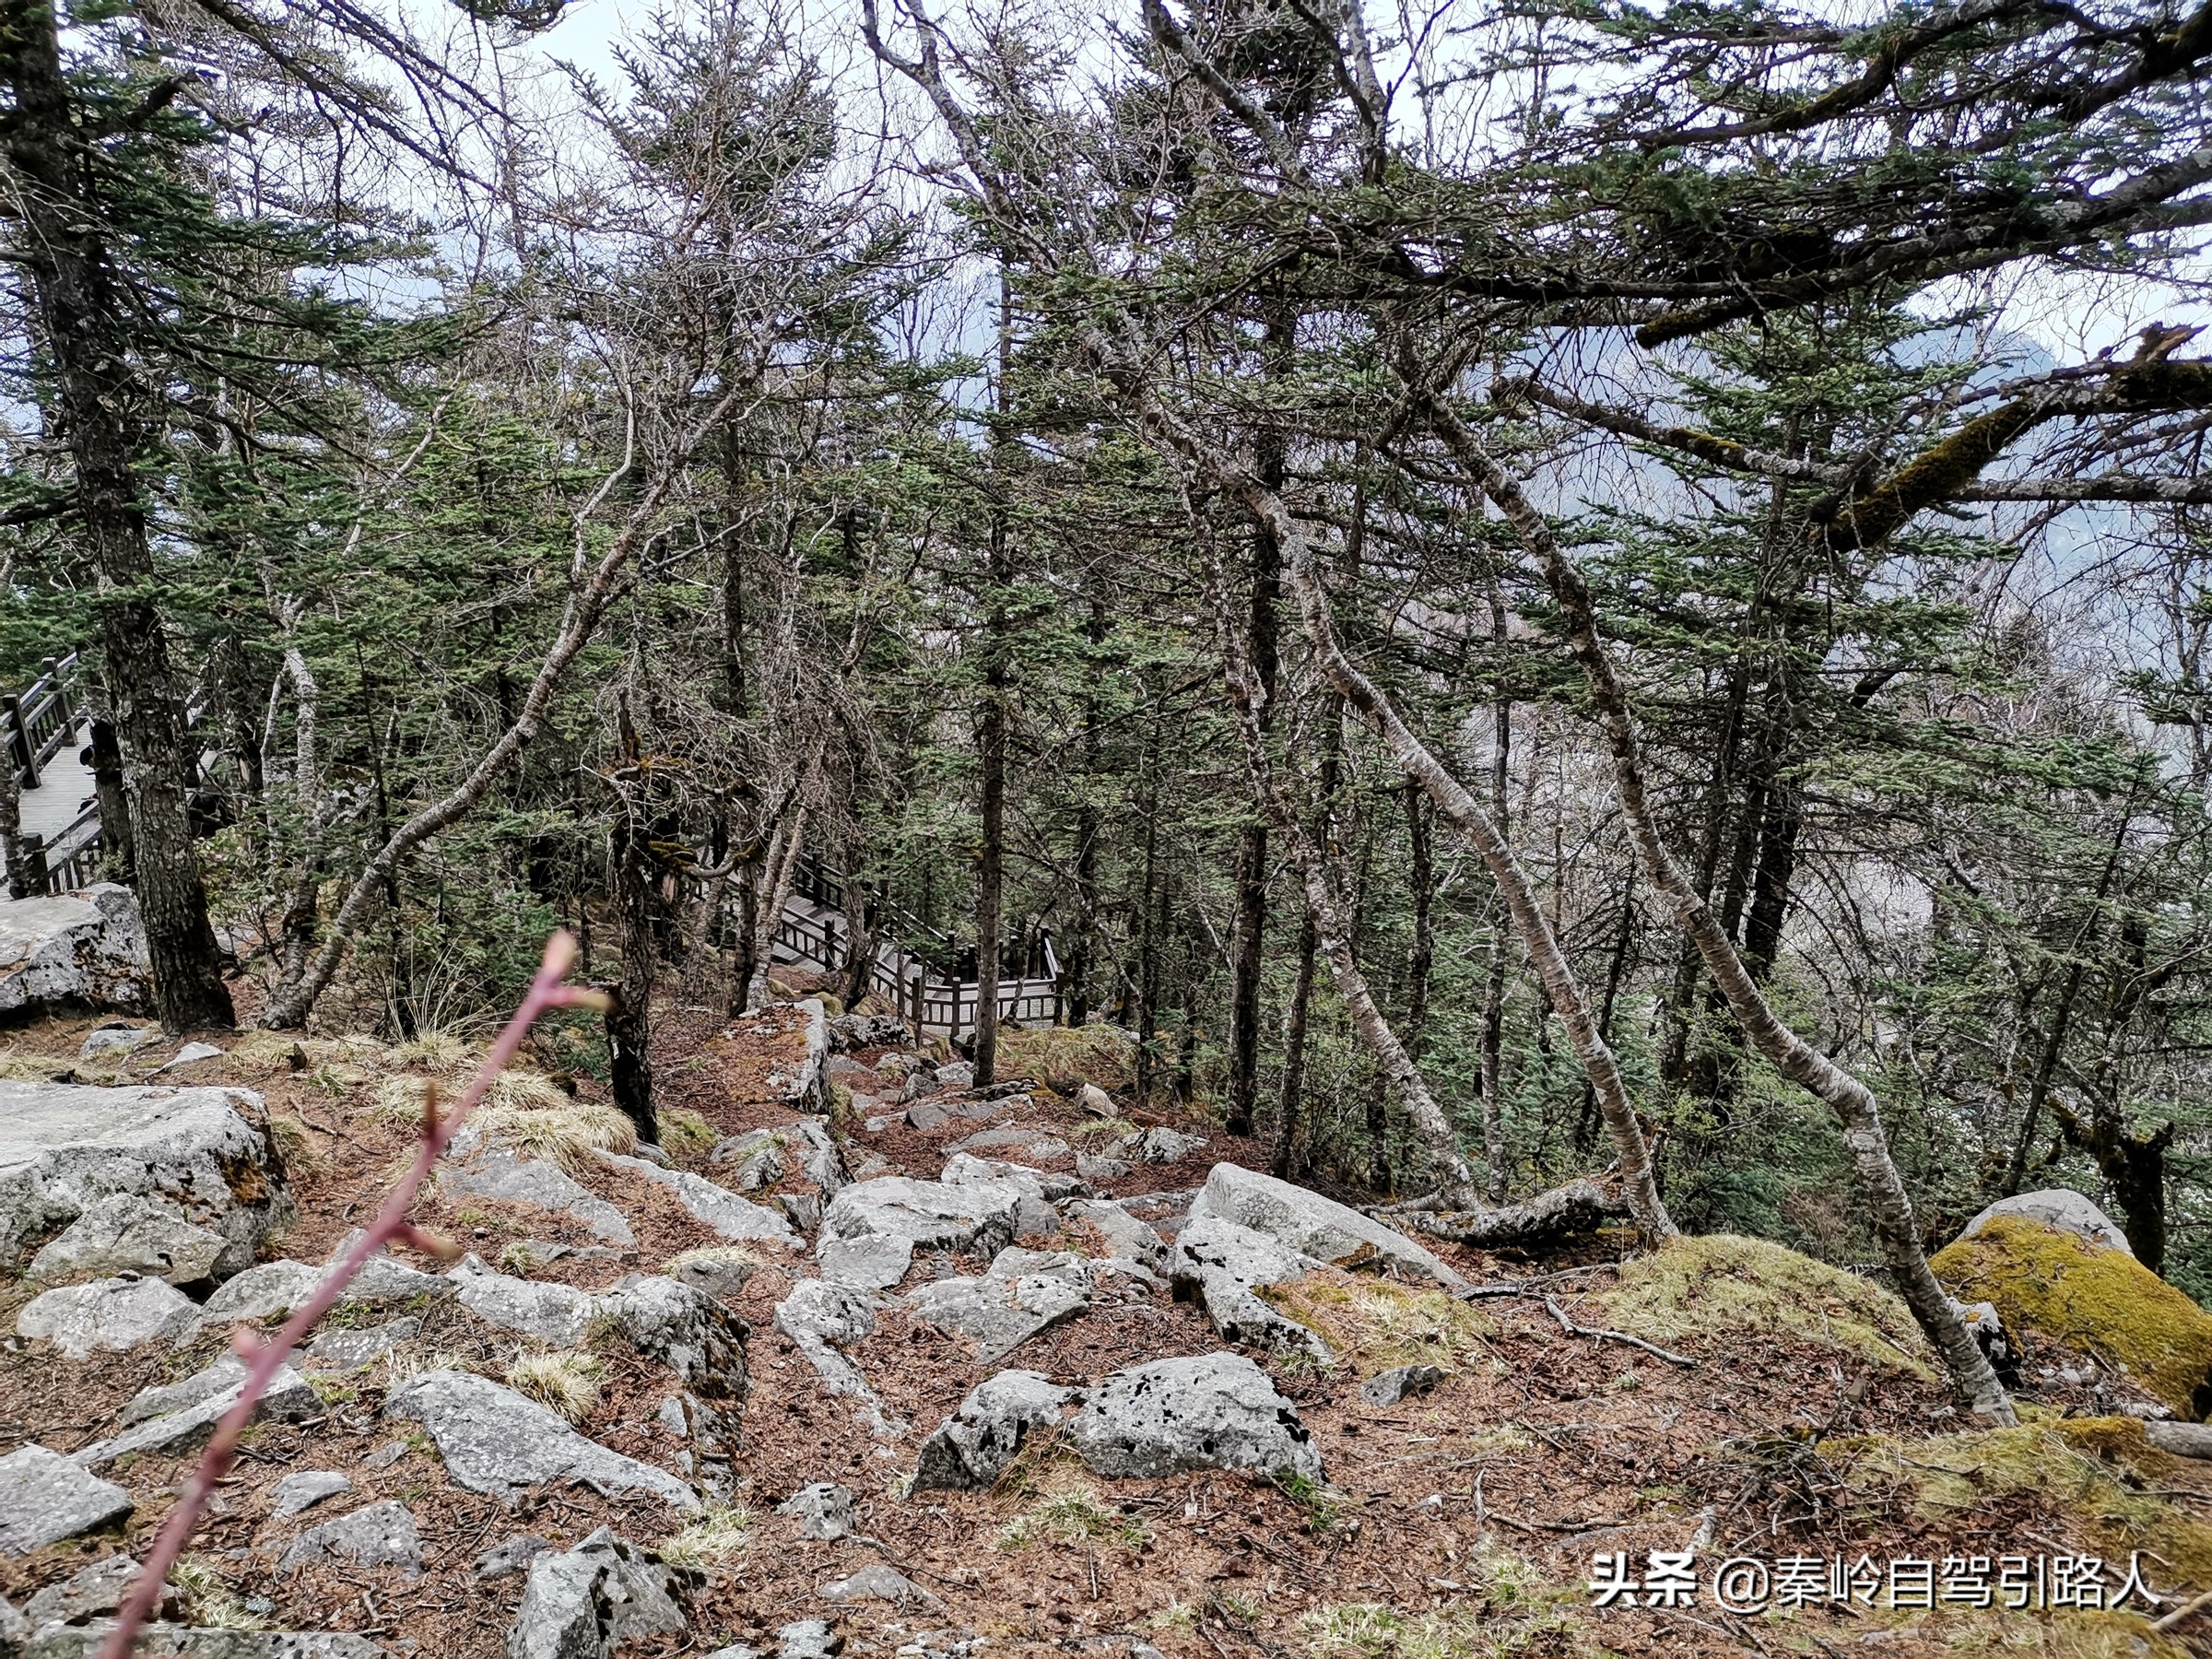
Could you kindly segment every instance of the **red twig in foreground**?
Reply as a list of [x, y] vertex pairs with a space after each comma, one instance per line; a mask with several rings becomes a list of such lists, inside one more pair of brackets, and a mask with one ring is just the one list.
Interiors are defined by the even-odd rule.
[[576, 956], [575, 940], [564, 931], [549, 938], [541, 965], [524, 999], [501, 1031], [476, 1076], [451, 1112], [439, 1113], [434, 1092], [426, 1099], [421, 1147], [406, 1175], [392, 1187], [371, 1225], [276, 1335], [265, 1341], [241, 1328], [231, 1345], [249, 1368], [237, 1401], [218, 1424], [177, 1505], [168, 1516], [102, 1648], [99, 1659], [124, 1659], [158, 1600], [167, 1577], [203, 1513], [210, 1496], [233, 1460], [237, 1442], [271, 1380], [302, 1337], [334, 1304], [368, 1260], [393, 1241], [443, 1258], [453, 1254], [451, 1247], [423, 1232], [406, 1218], [414, 1199], [459, 1125], [515, 1053], [532, 1023], [547, 1009], [573, 1006], [602, 1006], [604, 994], [561, 983]]

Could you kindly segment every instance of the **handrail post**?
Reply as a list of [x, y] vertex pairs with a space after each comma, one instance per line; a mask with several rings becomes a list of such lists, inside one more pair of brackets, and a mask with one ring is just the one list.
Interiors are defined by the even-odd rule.
[[49, 891], [51, 880], [44, 837], [35, 832], [25, 832], [18, 836], [25, 873], [25, 886], [30, 895], [44, 895]]
[[24, 722], [20, 698], [16, 693], [0, 694], [0, 717], [5, 717], [9, 726], [9, 747], [23, 788], [34, 788], [40, 785], [35, 755]]
[[74, 731], [75, 724], [66, 682], [62, 673], [60, 662], [56, 657], [48, 656], [42, 659], [44, 677], [53, 686], [61, 728], [65, 733]]

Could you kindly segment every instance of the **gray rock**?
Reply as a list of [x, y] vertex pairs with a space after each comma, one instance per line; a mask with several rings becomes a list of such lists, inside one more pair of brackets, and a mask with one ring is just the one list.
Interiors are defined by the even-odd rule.
[[1240, 1355], [1217, 1354], [1161, 1360], [1113, 1372], [1090, 1390], [1082, 1408], [1063, 1430], [1064, 1441], [1094, 1472], [1112, 1477], [1159, 1478], [1196, 1469], [1233, 1469], [1321, 1477], [1321, 1453], [1292, 1406], [1254, 1362]]
[[166, 1199], [184, 1220], [222, 1236], [227, 1247], [209, 1272], [218, 1278], [250, 1265], [262, 1238], [297, 1214], [259, 1098], [242, 1090], [141, 1086], [112, 1088], [0, 1081], [0, 1259], [11, 1259], [27, 1241], [71, 1223], [105, 1197], [132, 1194]]
[[31, 1631], [57, 1623], [76, 1624], [99, 1616], [115, 1613], [140, 1575], [140, 1564], [128, 1555], [116, 1554], [87, 1567], [66, 1580], [39, 1591], [26, 1605], [22, 1614]]
[[610, 1494], [647, 1491], [687, 1512], [697, 1512], [700, 1501], [686, 1484], [668, 1472], [621, 1455], [578, 1433], [558, 1416], [512, 1390], [469, 1373], [446, 1371], [418, 1375], [393, 1391], [384, 1405], [385, 1415], [420, 1422], [435, 1442], [449, 1476], [466, 1489], [503, 1497], [516, 1489], [560, 1479], [579, 1479]]
[[841, 1151], [828, 1127], [818, 1119], [802, 1119], [793, 1127], [799, 1143], [797, 1149], [802, 1171], [827, 1196], [850, 1183], [851, 1177], [845, 1166]]
[[555, 1547], [550, 1540], [535, 1535], [525, 1534], [512, 1537], [480, 1553], [472, 1564], [472, 1577], [480, 1583], [524, 1574], [535, 1558]]
[[1023, 1197], [1034, 1195], [1032, 1190], [1012, 1182], [981, 1180], [962, 1184], [888, 1176], [857, 1182], [840, 1191], [827, 1206], [817, 1245], [818, 1257], [834, 1241], [870, 1237], [903, 1240], [918, 1248], [994, 1252], [1014, 1240]]
[[0, 1655], [13, 1657], [32, 1634], [32, 1628], [27, 1617], [6, 1597], [0, 1595]]
[[747, 1325], [705, 1291], [669, 1277], [653, 1276], [628, 1277], [597, 1300], [599, 1313], [611, 1319], [626, 1340], [644, 1355], [666, 1364], [682, 1382], [722, 1401], [742, 1401], [747, 1391], [746, 1359]]
[[135, 1502], [125, 1488], [94, 1476], [73, 1461], [41, 1445], [29, 1443], [0, 1458], [0, 1553], [20, 1557], [44, 1546], [84, 1534], [131, 1513]]
[[1205, 1136], [1178, 1132], [1160, 1125], [1116, 1143], [1116, 1148], [1136, 1162], [1143, 1164], [1167, 1164], [1178, 1162], [1203, 1150], [1206, 1144]]
[[1076, 1200], [1062, 1205], [1062, 1212], [1068, 1219], [1088, 1224], [1104, 1240], [1114, 1256], [1128, 1259], [1153, 1272], [1164, 1274], [1169, 1266], [1170, 1249], [1156, 1229], [1114, 1200]]
[[853, 1495], [848, 1488], [826, 1482], [817, 1482], [803, 1488], [777, 1508], [776, 1513], [800, 1519], [802, 1537], [830, 1542], [850, 1535], [853, 1526]]
[[224, 1051], [219, 1046], [203, 1041], [194, 1041], [183, 1044], [173, 1057], [154, 1071], [156, 1075], [223, 1056]]
[[507, 1659], [604, 1659], [622, 1643], [647, 1635], [684, 1630], [688, 1622], [673, 1594], [677, 1575], [602, 1526], [571, 1551], [540, 1553], [530, 1566], [523, 1601], [504, 1643]]
[[159, 1278], [114, 1277], [45, 1291], [22, 1307], [15, 1325], [20, 1336], [51, 1339], [61, 1354], [80, 1360], [98, 1351], [126, 1351], [147, 1342], [175, 1339], [190, 1333], [197, 1324], [200, 1310], [174, 1288]]
[[825, 1279], [866, 1289], [887, 1289], [898, 1284], [909, 1270], [914, 1247], [911, 1239], [869, 1235], [849, 1240], [824, 1238], [817, 1246], [818, 1264]]
[[985, 1277], [1006, 1279], [1042, 1277], [1056, 1277], [1087, 1293], [1092, 1287], [1091, 1265], [1084, 1257], [1069, 1252], [1034, 1250], [1012, 1245], [997, 1253], [985, 1270]]
[[1059, 1275], [1001, 1277], [987, 1275], [980, 1277], [958, 1277], [924, 1284], [907, 1297], [903, 1303], [915, 1318], [940, 1330], [959, 1335], [972, 1343], [978, 1363], [994, 1365], [1032, 1337], [1087, 1311], [1090, 1304], [1086, 1288]]
[[1009, 1182], [1022, 1188], [1025, 1195], [1038, 1201], [1053, 1201], [1087, 1195], [1087, 1190], [1081, 1179], [1063, 1172], [1043, 1171], [1018, 1162], [977, 1157], [962, 1151], [947, 1159], [940, 1179], [951, 1185], [973, 1185]]
[[927, 1100], [919, 1100], [909, 1106], [904, 1113], [908, 1127], [927, 1133], [942, 1127], [950, 1120], [949, 1114], [938, 1106]]
[[782, 1136], [777, 1131], [764, 1127], [720, 1141], [710, 1156], [711, 1162], [729, 1167], [731, 1184], [740, 1194], [756, 1193], [783, 1178], [789, 1169], [782, 1152]]
[[1085, 1182], [1093, 1183], [1108, 1182], [1124, 1177], [1134, 1172], [1135, 1166], [1125, 1159], [1077, 1151], [1075, 1158], [1075, 1168], [1077, 1177]]
[[835, 1633], [826, 1620], [807, 1619], [788, 1623], [779, 1629], [779, 1659], [832, 1659], [844, 1648], [843, 1639]]
[[225, 1352], [205, 1368], [173, 1383], [143, 1389], [125, 1405], [119, 1418], [124, 1426], [182, 1410], [237, 1386], [246, 1376], [246, 1365], [232, 1353]]
[[2054, 1230], [2068, 1232], [2097, 1245], [2133, 1255], [2124, 1232], [2088, 1198], [2069, 1189], [2047, 1189], [2000, 1199], [1975, 1216], [1964, 1228], [1961, 1237], [1973, 1238], [1994, 1219], [2002, 1217], [2028, 1220]]
[[823, 1200], [818, 1194], [784, 1193], [778, 1195], [777, 1204], [795, 1230], [802, 1233], [811, 1233], [818, 1229], [823, 1210]]
[[[236, 1383], [184, 1407], [137, 1423], [115, 1436], [71, 1453], [71, 1460], [87, 1468], [96, 1468], [129, 1454], [159, 1452], [176, 1456], [197, 1447], [210, 1437], [216, 1426], [238, 1402], [243, 1383]], [[288, 1366], [280, 1366], [255, 1404], [251, 1420], [300, 1421], [324, 1415], [320, 1397], [298, 1372]]]
[[273, 1518], [283, 1519], [300, 1512], [330, 1498], [353, 1489], [349, 1477], [335, 1471], [303, 1471], [284, 1477], [274, 1488]]
[[1181, 1292], [1194, 1294], [1225, 1340], [1259, 1347], [1304, 1351], [1325, 1363], [1333, 1358], [1324, 1341], [1315, 1333], [1288, 1317], [1256, 1294], [1257, 1288], [1295, 1279], [1318, 1267], [1320, 1264], [1268, 1236], [1210, 1215], [1194, 1217], [1180, 1230], [1170, 1255], [1168, 1277]]
[[119, 1061], [159, 1035], [159, 1028], [136, 1027], [118, 1022], [98, 1028], [88, 1034], [80, 1046], [80, 1059], [91, 1060], [103, 1055]]
[[525, 1280], [499, 1273], [470, 1253], [446, 1275], [462, 1307], [482, 1321], [501, 1329], [516, 1331], [558, 1348], [581, 1347], [598, 1308], [592, 1295], [559, 1282]]
[[664, 1265], [663, 1274], [719, 1298], [736, 1295], [760, 1268], [759, 1263], [744, 1259], [727, 1247], [707, 1247], [683, 1253]]
[[1051, 1159], [1070, 1157], [1072, 1150], [1067, 1142], [1047, 1129], [1026, 1125], [1009, 1125], [979, 1131], [951, 1145], [947, 1150], [953, 1152], [987, 1152], [1021, 1150], [1033, 1159]]
[[1010, 1370], [999, 1372], [977, 1385], [921, 1447], [912, 1490], [985, 1488], [997, 1482], [1030, 1434], [1041, 1428], [1058, 1428], [1070, 1406], [1082, 1401], [1082, 1392], [1053, 1383], [1038, 1372]]
[[765, 1659], [759, 1651], [744, 1642], [734, 1642], [716, 1649], [705, 1655], [703, 1659]]
[[971, 1063], [960, 1061], [936, 1066], [934, 1079], [942, 1087], [963, 1089], [972, 1087], [974, 1080], [974, 1068]]
[[1110, 1120], [1116, 1116], [1117, 1109], [1112, 1098], [1102, 1089], [1091, 1083], [1084, 1082], [1076, 1092], [1075, 1101], [1079, 1110], [1089, 1115], [1104, 1120]]
[[575, 1218], [606, 1242], [625, 1246], [635, 1244], [634, 1233], [619, 1211], [549, 1162], [524, 1158], [472, 1135], [469, 1127], [463, 1128], [450, 1155], [460, 1161], [440, 1167], [436, 1177], [441, 1192], [527, 1205]]
[[794, 1248], [802, 1242], [781, 1214], [755, 1204], [700, 1175], [663, 1169], [644, 1159], [602, 1152], [599, 1157], [612, 1166], [641, 1175], [670, 1190], [692, 1215], [727, 1240], [765, 1241]]
[[328, 1559], [360, 1568], [398, 1567], [410, 1578], [421, 1575], [420, 1538], [412, 1514], [400, 1501], [389, 1500], [373, 1503], [300, 1533], [284, 1552], [276, 1570], [280, 1578], [304, 1564]]
[[147, 1006], [150, 992], [147, 944], [135, 897], [127, 887], [101, 882], [70, 895], [0, 900], [0, 1014], [88, 1004], [96, 1008], [135, 1010]]
[[177, 1286], [210, 1277], [230, 1244], [221, 1234], [185, 1220], [175, 1206], [163, 1199], [136, 1194], [112, 1194], [91, 1206], [33, 1258], [27, 1277], [51, 1284], [129, 1274], [159, 1278]]
[[[351, 1246], [347, 1241], [334, 1251], [332, 1263], [319, 1266], [286, 1259], [250, 1267], [220, 1286], [201, 1309], [201, 1327], [288, 1315], [313, 1297], [338, 1268], [338, 1262]], [[381, 1254], [370, 1258], [339, 1294], [336, 1306], [368, 1306], [403, 1303], [418, 1299], [437, 1300], [454, 1294], [455, 1286], [444, 1276], [428, 1273]]]
[[400, 1346], [414, 1339], [420, 1333], [421, 1320], [412, 1316], [403, 1316], [374, 1326], [320, 1331], [304, 1350], [308, 1359], [330, 1369], [347, 1371], [362, 1370], [391, 1354]]
[[[365, 1636], [332, 1631], [292, 1632], [189, 1628], [166, 1624], [148, 1625], [139, 1638], [138, 1653], [162, 1659], [389, 1659], [384, 1650]], [[96, 1659], [112, 1621], [101, 1619], [84, 1626], [53, 1626], [39, 1633], [26, 1647], [21, 1659]]]
[[829, 1393], [865, 1404], [879, 1432], [890, 1426], [881, 1412], [878, 1396], [853, 1361], [840, 1349], [863, 1339], [874, 1330], [874, 1298], [865, 1290], [827, 1279], [802, 1280], [777, 1308], [773, 1323], [810, 1362]]
[[1266, 1235], [1308, 1256], [1339, 1265], [1372, 1263], [1427, 1277], [1450, 1288], [1463, 1288], [1466, 1281], [1432, 1253], [1385, 1225], [1353, 1209], [1284, 1181], [1230, 1163], [1217, 1163], [1189, 1211], [1193, 1219], [1210, 1215]]
[[900, 1044], [908, 1041], [909, 1033], [904, 1020], [897, 1015], [867, 1015], [847, 1013], [828, 1020], [828, 1030], [833, 1049], [841, 1054], [863, 1049]]
[[1447, 1372], [1435, 1365], [1417, 1364], [1394, 1368], [1379, 1373], [1361, 1383], [1359, 1393], [1363, 1401], [1375, 1407], [1387, 1407], [1397, 1404], [1408, 1395], [1425, 1393], [1445, 1379]]
[[820, 1585], [816, 1592], [823, 1600], [844, 1604], [876, 1599], [903, 1606], [935, 1602], [940, 1599], [887, 1564], [876, 1563], [864, 1567], [846, 1578]]

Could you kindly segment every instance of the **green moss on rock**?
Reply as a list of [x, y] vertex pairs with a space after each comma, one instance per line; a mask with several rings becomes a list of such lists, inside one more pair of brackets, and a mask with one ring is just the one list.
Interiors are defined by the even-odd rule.
[[1886, 1371], [1933, 1378], [1932, 1351], [1900, 1298], [1867, 1280], [1767, 1241], [1722, 1234], [1671, 1237], [1659, 1250], [1624, 1265], [1618, 1288], [1600, 1297], [1611, 1324], [1628, 1333], [1670, 1347], [1694, 1335], [1735, 1339], [1781, 1333], [1841, 1351]]
[[1995, 1216], [1975, 1236], [1952, 1242], [1930, 1263], [1939, 1278], [1963, 1300], [1994, 1302], [2008, 1328], [2042, 1335], [2124, 1371], [2177, 1413], [2201, 1419], [2212, 1404], [2212, 1316], [2123, 1251], [2100, 1248], [2077, 1236], [2018, 1218]]

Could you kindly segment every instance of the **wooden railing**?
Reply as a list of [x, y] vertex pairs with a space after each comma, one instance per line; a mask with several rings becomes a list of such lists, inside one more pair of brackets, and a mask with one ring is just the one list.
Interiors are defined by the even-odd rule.
[[79, 654], [74, 652], [63, 658], [43, 658], [44, 674], [21, 694], [0, 694], [0, 726], [4, 726], [20, 788], [39, 787], [42, 769], [73, 736], [81, 719], [81, 698], [77, 690]]
[[[918, 1033], [935, 1032], [955, 1040], [976, 1030], [980, 990], [977, 981], [955, 978], [929, 958], [958, 961], [957, 941], [894, 905], [882, 905], [875, 914], [877, 932], [926, 940], [929, 957], [893, 939], [877, 944], [870, 983]], [[843, 881], [836, 871], [808, 860], [794, 879], [793, 895], [779, 917], [774, 940], [798, 960], [827, 972], [843, 968], [851, 943], [842, 914]], [[1061, 969], [1049, 935], [1040, 933], [1022, 976], [1002, 976], [996, 1005], [1001, 1019], [1028, 1020], [1058, 1019], [1062, 1011]]]

